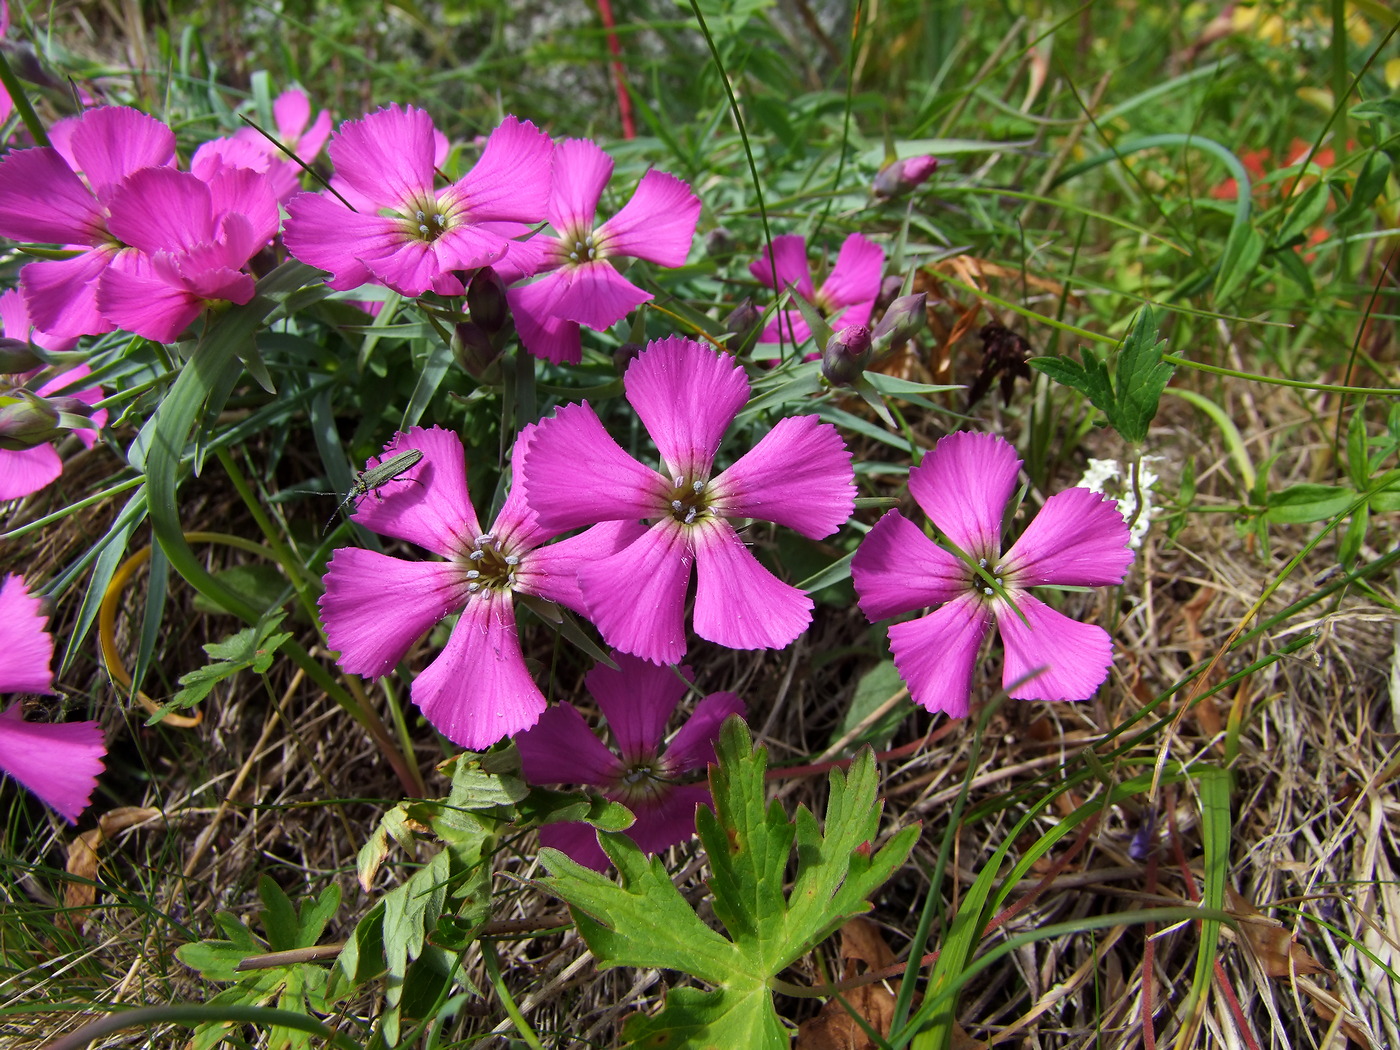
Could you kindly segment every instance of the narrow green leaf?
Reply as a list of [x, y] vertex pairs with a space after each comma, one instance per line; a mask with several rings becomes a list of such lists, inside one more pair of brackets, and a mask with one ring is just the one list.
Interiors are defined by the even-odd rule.
[[1251, 278], [1266, 248], [1265, 240], [1250, 222], [1243, 222], [1233, 226], [1227, 239], [1219, 265], [1213, 295], [1214, 302], [1219, 306], [1228, 303], [1234, 292]]

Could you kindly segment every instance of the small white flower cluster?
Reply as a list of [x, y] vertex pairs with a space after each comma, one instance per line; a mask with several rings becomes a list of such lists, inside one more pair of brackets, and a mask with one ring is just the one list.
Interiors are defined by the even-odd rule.
[[1090, 459], [1079, 486], [1115, 499], [1119, 512], [1130, 525], [1129, 546], [1138, 549], [1156, 511], [1152, 504], [1152, 488], [1159, 476], [1150, 468], [1149, 463], [1161, 457], [1143, 457], [1140, 464], [1139, 483], [1143, 502], [1142, 511], [1133, 518], [1137, 505], [1130, 474], [1124, 471], [1117, 460]]

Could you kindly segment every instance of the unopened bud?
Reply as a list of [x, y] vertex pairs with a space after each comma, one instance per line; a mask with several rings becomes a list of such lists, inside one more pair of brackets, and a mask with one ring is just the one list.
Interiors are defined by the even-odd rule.
[[900, 297], [893, 301], [871, 333], [871, 338], [877, 352], [903, 344], [927, 324], [927, 293], [921, 292]]
[[6, 338], [0, 338], [0, 374], [13, 374], [31, 371], [39, 367], [44, 363], [34, 352], [33, 346], [26, 341]]
[[499, 377], [498, 362], [501, 354], [483, 327], [474, 321], [466, 321], [455, 324], [452, 342], [452, 348], [457, 361], [468, 374], [481, 382], [494, 383]]
[[84, 418], [90, 418], [94, 409], [93, 405], [77, 397], [71, 396], [56, 396], [45, 398], [46, 402], [61, 413]]
[[502, 330], [509, 316], [509, 308], [504, 284], [492, 268], [486, 265], [478, 270], [467, 285], [466, 298], [471, 320], [489, 334], [494, 334]]
[[893, 161], [880, 170], [873, 181], [872, 192], [875, 197], [881, 199], [890, 199], [909, 193], [928, 179], [938, 167], [939, 161], [930, 154]]
[[641, 344], [634, 342], [624, 342], [615, 351], [613, 357], [614, 368], [619, 375], [625, 375], [632, 362], [640, 355], [644, 348]]
[[872, 356], [871, 330], [864, 325], [850, 325], [835, 333], [828, 342], [822, 357], [822, 374], [831, 383], [839, 385], [849, 385], [860, 377]]
[[708, 232], [705, 236], [704, 241], [706, 253], [711, 256], [726, 256], [732, 254], [735, 249], [735, 241], [730, 231], [723, 227], [716, 227]]
[[46, 442], [60, 433], [60, 410], [37, 396], [21, 391], [19, 396], [0, 399], [0, 439], [0, 449], [18, 451], [35, 447]]
[[762, 312], [754, 304], [751, 297], [745, 297], [724, 320], [724, 331], [731, 336], [725, 342], [727, 349], [735, 353], [747, 342], [757, 329], [762, 317]]

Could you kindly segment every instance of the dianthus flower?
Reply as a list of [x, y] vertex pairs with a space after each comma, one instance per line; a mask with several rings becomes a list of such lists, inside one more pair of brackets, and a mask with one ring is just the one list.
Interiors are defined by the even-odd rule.
[[[586, 684], [611, 729], [618, 754], [605, 747], [572, 704], [562, 703], [544, 712], [535, 728], [516, 737], [525, 779], [532, 784], [581, 784], [596, 788], [605, 796], [630, 808], [636, 819], [626, 833], [646, 854], [658, 853], [694, 835], [696, 806], [713, 804], [706, 782], [684, 783], [685, 774], [701, 770], [715, 760], [714, 743], [726, 716], [745, 713], [745, 705], [733, 692], [706, 695], [666, 746], [662, 747], [666, 725], [695, 677], [689, 667], [678, 668], [685, 681], [674, 670], [614, 652], [615, 670], [599, 665], [587, 674]], [[539, 832], [541, 845], [558, 849], [579, 863], [602, 872], [609, 864], [591, 825], [581, 822], [563, 822], [543, 826]]]
[[[974, 561], [981, 571], [936, 544], [899, 511], [889, 511], [867, 534], [851, 562], [852, 577], [862, 611], [873, 621], [930, 606], [940, 606], [923, 617], [890, 626], [889, 639], [894, 661], [915, 702], [957, 718], [967, 715], [973, 670], [981, 644], [995, 622], [1005, 647], [1003, 683], [1014, 699], [1085, 700], [1106, 677], [1113, 653], [1110, 638], [1102, 628], [1072, 620], [1032, 596], [1027, 588], [1042, 585], [1097, 586], [1121, 583], [1133, 559], [1126, 525], [1112, 501], [1081, 487], [1053, 494], [1009, 550], [1001, 554], [1001, 523], [1021, 465], [1009, 443], [992, 435], [958, 433], [942, 438], [909, 477], [909, 490], [942, 535]], [[1007, 595], [998, 596], [993, 580]]]
[[[793, 290], [816, 307], [837, 332], [849, 326], [867, 324], [880, 290], [884, 256], [883, 249], [859, 233], [852, 233], [843, 243], [834, 266], [820, 287], [815, 291], [806, 253], [805, 238], [799, 235], [784, 235], [773, 238], [771, 256], [766, 246], [759, 259], [750, 264], [750, 272], [759, 282], [776, 291]], [[758, 341], [768, 343], [786, 340], [798, 347], [811, 336], [810, 328], [797, 310], [783, 311], [765, 328]]]
[[[39, 491], [60, 476], [63, 468], [62, 460], [52, 445], [43, 443], [24, 449], [0, 449], [0, 501], [17, 499]], [[75, 340], [60, 340], [33, 331], [23, 297], [17, 290], [11, 289], [0, 295], [0, 331], [6, 339], [29, 342], [50, 351], [64, 351], [71, 348]], [[84, 364], [48, 377], [34, 392], [40, 398], [54, 396], [90, 374], [90, 369]], [[0, 375], [0, 405], [16, 396], [16, 392], [41, 373], [40, 368], [33, 371]], [[91, 387], [65, 395], [92, 406], [105, 395], [100, 387]], [[95, 429], [79, 428], [72, 431], [87, 448], [93, 447], [97, 437]], [[106, 423], [106, 409], [93, 412], [90, 417], [97, 429]]]
[[96, 301], [98, 277], [128, 248], [108, 227], [108, 203], [125, 178], [139, 169], [170, 164], [174, 157], [175, 135], [164, 123], [127, 107], [99, 107], [55, 124], [49, 133], [54, 145], [13, 151], [0, 160], [0, 235], [17, 240], [64, 245], [78, 253], [72, 259], [32, 261], [21, 270], [20, 281], [35, 327], [60, 339], [112, 331], [114, 324], [102, 316]]
[[554, 362], [577, 363], [581, 358], [579, 326], [603, 331], [652, 296], [622, 276], [609, 260], [635, 258], [672, 268], [684, 265], [702, 206], [685, 181], [654, 169], [645, 173], [632, 197], [617, 214], [595, 228], [596, 209], [613, 170], [613, 160], [591, 140], [570, 139], [556, 144], [548, 215], [553, 231], [513, 246], [498, 272], [507, 284], [531, 273], [546, 273], [538, 280], [508, 290], [508, 298], [522, 343], [531, 354]]
[[266, 175], [249, 168], [228, 166], [216, 158], [203, 167], [205, 177], [171, 168], [147, 168], [126, 177], [110, 199], [109, 229], [137, 252], [127, 254], [106, 269], [99, 280], [97, 302], [104, 317], [120, 327], [158, 342], [172, 342], [213, 302], [248, 303], [255, 293], [255, 280], [242, 269], [276, 232], [279, 217], [276, 197]]
[[[0, 716], [0, 770], [15, 779], [72, 824], [90, 801], [106, 750], [100, 725], [95, 720], [56, 724], [24, 721], [21, 705], [13, 702]], [[0, 692], [52, 693], [52, 643], [38, 599], [29, 595], [21, 577], [9, 574], [0, 583]]]
[[660, 451], [661, 472], [637, 462], [615, 442], [588, 403], [564, 405], [541, 424], [525, 460], [528, 498], [544, 527], [562, 530], [607, 521], [651, 520], [651, 527], [612, 557], [579, 563], [578, 580], [589, 615], [611, 647], [657, 663], [676, 663], [686, 651], [684, 612], [692, 564], [697, 576], [693, 626], [701, 637], [735, 649], [782, 648], [811, 623], [811, 598], [765, 569], [742, 541], [729, 519], [754, 518], [785, 525], [815, 540], [833, 533], [845, 522], [854, 508], [854, 481], [850, 454], [834, 427], [809, 414], [782, 419], [761, 441], [726, 470], [712, 477], [715, 456], [723, 435], [748, 398], [750, 383], [734, 359], [693, 341], [674, 337], [650, 342], [629, 367], [623, 380], [627, 398]]
[[341, 547], [330, 561], [320, 605], [330, 647], [340, 651], [339, 665], [348, 672], [373, 677], [386, 674], [433, 625], [456, 611], [461, 613], [444, 650], [415, 678], [410, 695], [429, 722], [457, 745], [477, 750], [534, 725], [547, 702], [527, 670], [519, 644], [514, 607], [516, 593], [552, 600], [582, 612], [573, 569], [580, 562], [607, 555], [617, 548], [612, 537], [631, 535], [624, 529], [593, 530], [556, 545], [540, 547], [558, 531], [541, 527], [525, 502], [519, 465], [535, 429], [528, 426], [517, 438], [513, 455], [514, 485], [490, 530], [482, 529], [470, 502], [462, 443], [456, 434], [440, 429], [415, 427], [390, 441], [384, 459], [415, 448], [423, 453], [421, 461], [358, 505], [354, 519], [377, 533], [414, 543], [447, 560], [412, 562], [357, 548]]
[[509, 116], [491, 133], [475, 166], [463, 178], [440, 190], [434, 189], [435, 129], [426, 111], [394, 105], [342, 124], [327, 147], [339, 179], [352, 188], [353, 211], [330, 194], [302, 193], [288, 201], [284, 243], [297, 259], [330, 272], [329, 287], [344, 291], [375, 281], [411, 297], [430, 290], [446, 295], [462, 295], [463, 285], [455, 272], [495, 263], [509, 252], [510, 240], [493, 223], [535, 223], [544, 217], [549, 196], [552, 147], [549, 137], [532, 124]]
[[[277, 141], [304, 163], [309, 165], [316, 159], [330, 134], [332, 121], [328, 111], [322, 109], [312, 121], [310, 98], [302, 89], [292, 88], [283, 92], [273, 101], [272, 110]], [[278, 159], [285, 159], [279, 149], [258, 129], [244, 126], [235, 132], [231, 138], [247, 142]]]

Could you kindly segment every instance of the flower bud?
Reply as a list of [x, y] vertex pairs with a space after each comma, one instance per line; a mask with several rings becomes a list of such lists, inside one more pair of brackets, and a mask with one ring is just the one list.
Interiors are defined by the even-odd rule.
[[938, 167], [939, 161], [930, 154], [900, 160], [896, 160], [882, 168], [876, 175], [872, 185], [872, 194], [879, 199], [890, 199], [909, 193], [928, 179]]
[[756, 330], [762, 318], [762, 312], [755, 306], [751, 297], [745, 297], [724, 320], [724, 331], [731, 336], [725, 340], [726, 349], [735, 354], [750, 338]]
[[455, 325], [452, 341], [452, 348], [458, 364], [472, 377], [484, 383], [493, 383], [499, 379], [498, 363], [501, 353], [483, 327], [474, 321], [464, 321]]
[[43, 399], [22, 390], [20, 396], [1, 399], [6, 403], [0, 404], [0, 449], [16, 451], [32, 448], [44, 443], [62, 432], [59, 426], [60, 410]]
[[831, 383], [839, 385], [849, 385], [860, 377], [872, 356], [871, 330], [864, 325], [850, 325], [835, 333], [828, 343], [822, 356], [822, 374]]
[[726, 256], [732, 254], [735, 250], [736, 246], [734, 238], [730, 231], [723, 227], [715, 227], [706, 234], [704, 240], [706, 254], [710, 256]]
[[27, 341], [5, 338], [0, 338], [0, 374], [13, 374], [31, 371], [42, 366], [44, 362], [35, 354], [33, 346]]
[[927, 293], [921, 292], [897, 298], [891, 303], [870, 335], [877, 353], [904, 343], [927, 324]]
[[466, 299], [471, 321], [480, 326], [486, 333], [494, 335], [502, 330], [509, 315], [509, 308], [504, 284], [492, 268], [485, 266], [476, 271], [467, 286]]
[[615, 370], [619, 375], [624, 375], [631, 364], [640, 354], [644, 348], [641, 344], [633, 342], [625, 342], [616, 349], [613, 356], [613, 362]]

